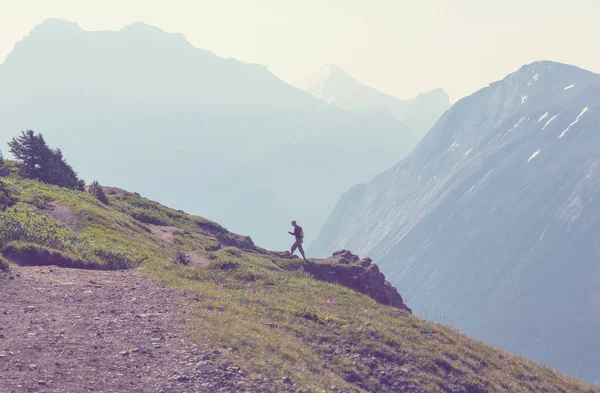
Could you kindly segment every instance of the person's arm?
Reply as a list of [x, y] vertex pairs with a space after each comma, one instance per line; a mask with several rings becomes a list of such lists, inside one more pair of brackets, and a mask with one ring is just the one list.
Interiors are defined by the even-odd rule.
[[293, 236], [294, 236], [294, 233], [288, 231], [289, 234]]

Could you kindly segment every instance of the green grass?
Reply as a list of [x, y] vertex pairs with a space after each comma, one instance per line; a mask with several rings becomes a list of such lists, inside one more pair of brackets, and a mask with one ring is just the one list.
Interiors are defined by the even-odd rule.
[[10, 271], [10, 265], [8, 261], [3, 257], [0, 254], [0, 273], [6, 273]]
[[[272, 255], [220, 246], [244, 240], [212, 222], [171, 209], [131, 193], [109, 194], [109, 205], [104, 205], [91, 195], [18, 178], [13, 174], [2, 179], [8, 194], [5, 199], [9, 202], [0, 213], [0, 251], [10, 259], [27, 263], [111, 269], [130, 268], [142, 264], [144, 273], [163, 284], [195, 293], [197, 302], [189, 306], [189, 331], [195, 342], [219, 348], [227, 359], [251, 373], [253, 377], [290, 377], [303, 391], [328, 392], [335, 385], [338, 391], [361, 392], [411, 391], [415, 386], [425, 392], [451, 391], [455, 388], [468, 393], [517, 392], [600, 392], [550, 369], [473, 340], [453, 329], [419, 319], [404, 311], [379, 304], [370, 298], [344, 287], [313, 279], [299, 259], [282, 259]], [[77, 219], [77, 232], [46, 213], [51, 204], [70, 206]], [[196, 267], [172, 263], [183, 251], [193, 252], [209, 261], [208, 266]], [[176, 227], [171, 241], [165, 241], [152, 234], [152, 225]], [[5, 270], [8, 264], [0, 257], [0, 269]]]
[[[209, 343], [222, 349], [228, 358], [258, 376], [282, 377], [289, 376], [304, 389], [312, 391], [331, 391], [330, 386], [353, 392], [386, 392], [418, 386], [425, 392], [450, 391], [456, 382], [467, 392], [557, 392], [559, 387], [569, 392], [599, 392], [582, 383], [564, 376], [550, 369], [468, 338], [456, 330], [419, 319], [403, 311], [376, 303], [372, 299], [343, 287], [315, 280], [299, 269], [302, 265], [288, 266], [282, 261], [239, 251], [212, 255], [216, 263], [203, 269], [160, 263], [147, 265], [147, 272], [165, 284], [198, 293], [198, 302], [191, 308], [192, 318], [189, 329], [197, 343]], [[220, 269], [220, 263], [231, 267], [234, 262], [236, 268]]]

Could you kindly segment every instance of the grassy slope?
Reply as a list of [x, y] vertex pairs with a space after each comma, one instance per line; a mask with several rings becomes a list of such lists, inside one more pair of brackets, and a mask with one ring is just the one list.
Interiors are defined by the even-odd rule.
[[[378, 304], [369, 298], [343, 287], [311, 279], [298, 259], [285, 259], [229, 247], [215, 251], [218, 242], [213, 235], [218, 226], [204, 219], [173, 210], [130, 193], [109, 196], [111, 206], [105, 206], [86, 193], [70, 191], [14, 177], [2, 178], [12, 195], [18, 202], [0, 214], [0, 246], [6, 253], [44, 247], [55, 250], [70, 261], [91, 267], [112, 268], [134, 267], [141, 263], [146, 274], [170, 286], [188, 289], [197, 293], [197, 303], [190, 306], [192, 321], [188, 329], [198, 343], [219, 347], [230, 361], [259, 376], [288, 377], [303, 391], [330, 391], [333, 385], [339, 391], [378, 391], [537, 392], [600, 392], [551, 370], [468, 338], [453, 329], [421, 320], [403, 311]], [[55, 202], [71, 207], [78, 218], [79, 234], [40, 210]], [[205, 266], [187, 266], [173, 262], [181, 251], [192, 252], [210, 262]], [[178, 228], [169, 243], [152, 234], [147, 223], [167, 225]]]

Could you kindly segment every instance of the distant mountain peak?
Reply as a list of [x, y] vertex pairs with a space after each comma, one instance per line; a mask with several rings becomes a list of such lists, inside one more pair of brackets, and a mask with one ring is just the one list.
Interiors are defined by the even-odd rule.
[[133, 23], [125, 26], [119, 31], [124, 34], [128, 34], [134, 36], [140, 36], [146, 38], [153, 38], [163, 40], [174, 41], [178, 41], [181, 43], [192, 45], [183, 34], [179, 33], [171, 33], [164, 30], [157, 26], [145, 23], [144, 22], [137, 21]]
[[350, 80], [355, 80], [340, 67], [336, 65], [331, 63], [326, 63], [313, 77], [313, 78], [321, 76], [321, 77], [334, 78], [346, 78]]
[[336, 72], [344, 74], [346, 74], [340, 67], [332, 63], [326, 63], [321, 69], [321, 70], [332, 73], [332, 72]]
[[137, 21], [133, 23], [125, 26], [120, 31], [127, 32], [140, 32], [149, 33], [170, 34], [157, 26], [138, 21]]
[[323, 94], [325, 89], [333, 83], [333, 89], [340, 88], [339, 84], [359, 84], [359, 82], [355, 80], [346, 73], [338, 66], [334, 64], [328, 63], [323, 66], [310, 78], [308, 84], [303, 89], [320, 99]]
[[437, 88], [419, 95], [413, 100], [403, 100], [363, 84], [348, 74], [335, 64], [327, 63], [316, 72], [303, 89], [307, 92], [325, 102], [346, 109], [363, 111], [384, 110], [391, 112], [412, 130], [419, 138], [429, 131], [435, 122], [450, 106], [449, 96], [443, 89]]
[[53, 18], [49, 18], [33, 28], [30, 34], [40, 34], [65, 33], [71, 33], [75, 31], [83, 31], [83, 29], [75, 22], [70, 21], [62, 19]]

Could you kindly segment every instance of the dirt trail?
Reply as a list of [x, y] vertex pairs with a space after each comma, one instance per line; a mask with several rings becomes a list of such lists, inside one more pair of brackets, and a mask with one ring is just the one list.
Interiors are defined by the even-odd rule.
[[[195, 301], [191, 295], [165, 288], [145, 278], [135, 271], [119, 271], [107, 272], [49, 267], [14, 267], [13, 279], [0, 278], [0, 392], [59, 392], [63, 393], [102, 392], [245, 392], [243, 384], [247, 377], [243, 371], [224, 364], [218, 351], [210, 348], [199, 348], [190, 341], [182, 325], [186, 323], [184, 306]], [[260, 391], [279, 391], [269, 386], [262, 385]]]

